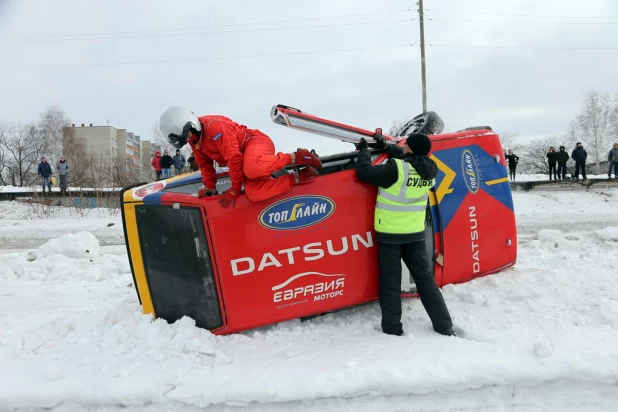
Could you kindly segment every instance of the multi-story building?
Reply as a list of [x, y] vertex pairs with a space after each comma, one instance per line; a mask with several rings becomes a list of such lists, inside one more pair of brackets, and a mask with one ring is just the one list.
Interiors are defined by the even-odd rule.
[[[74, 123], [72, 127], [76, 138], [83, 141], [87, 157], [94, 160], [105, 160], [109, 159], [122, 161], [127, 166], [128, 170], [139, 175], [146, 164], [149, 167], [150, 160], [154, 154], [154, 150], [149, 142], [141, 140], [139, 135], [129, 132], [125, 129], [120, 129], [110, 126], [86, 126], [82, 123], [81, 127], [76, 127]], [[146, 152], [141, 148], [147, 146]]]
[[154, 179], [154, 174], [153, 170], [151, 166], [151, 160], [155, 155], [156, 151], [161, 151], [161, 146], [149, 141], [143, 140], [142, 139], [141, 143], [142, 177], [145, 181], [149, 181]]

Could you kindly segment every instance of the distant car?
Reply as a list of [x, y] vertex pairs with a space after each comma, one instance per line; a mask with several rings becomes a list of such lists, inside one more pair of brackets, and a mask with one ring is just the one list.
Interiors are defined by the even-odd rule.
[[[241, 195], [233, 209], [224, 209], [218, 204], [219, 196], [197, 199], [196, 192], [202, 184], [199, 172], [123, 189], [121, 197], [124, 230], [135, 286], [144, 311], [172, 322], [186, 315], [195, 319], [197, 325], [218, 334], [228, 334], [292, 319], [309, 317], [359, 305], [377, 300], [378, 282], [377, 250], [373, 222], [377, 188], [359, 181], [355, 174], [357, 151], [321, 157], [323, 168], [316, 179], [294, 186], [288, 193], [254, 204]], [[431, 155], [440, 169], [428, 204], [426, 239], [438, 286], [460, 282], [497, 272], [514, 264], [517, 256], [517, 237], [512, 197], [499, 138], [488, 126], [456, 132], [430, 135], [434, 145]], [[363, 130], [303, 114], [302, 129], [347, 141], [359, 141], [349, 133], [372, 134]], [[294, 128], [293, 110], [286, 113], [287, 106], [274, 106], [272, 120]], [[226, 172], [220, 169], [217, 185], [220, 193], [231, 186]], [[402, 281], [402, 296], [413, 296], [416, 290], [410, 278]], [[386, 160], [385, 154], [374, 151], [371, 156], [375, 165]]]

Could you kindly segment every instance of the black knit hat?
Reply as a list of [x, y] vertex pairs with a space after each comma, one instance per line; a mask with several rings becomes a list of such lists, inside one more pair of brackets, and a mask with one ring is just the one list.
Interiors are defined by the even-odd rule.
[[415, 133], [407, 137], [406, 143], [415, 155], [427, 155], [431, 151], [432, 145], [431, 141], [427, 135], [423, 134]]

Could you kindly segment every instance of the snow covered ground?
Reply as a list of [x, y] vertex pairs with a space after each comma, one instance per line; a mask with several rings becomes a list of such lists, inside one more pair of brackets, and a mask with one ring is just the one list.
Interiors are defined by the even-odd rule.
[[78, 411], [163, 411], [172, 410], [257, 411], [494, 411], [615, 411], [618, 400], [618, 189], [594, 189], [583, 192], [514, 192], [519, 232], [519, 259], [515, 268], [464, 284], [443, 287], [444, 296], [462, 338], [444, 337], [433, 332], [419, 299], [404, 300], [404, 337], [387, 336], [375, 330], [380, 318], [377, 304], [316, 318], [307, 322], [293, 321], [229, 336], [215, 337], [186, 318], [171, 325], [142, 314], [136, 296], [125, 251], [119, 214], [96, 210], [83, 218], [61, 208], [42, 220], [19, 202], [0, 202], [0, 411], [27, 410]]

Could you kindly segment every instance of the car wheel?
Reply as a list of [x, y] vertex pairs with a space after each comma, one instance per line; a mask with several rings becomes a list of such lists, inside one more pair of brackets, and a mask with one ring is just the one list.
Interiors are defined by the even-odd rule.
[[400, 137], [416, 133], [420, 133], [428, 135], [437, 134], [441, 133], [444, 128], [444, 124], [441, 118], [434, 111], [429, 111], [416, 116], [404, 124], [394, 133], [393, 137]]

